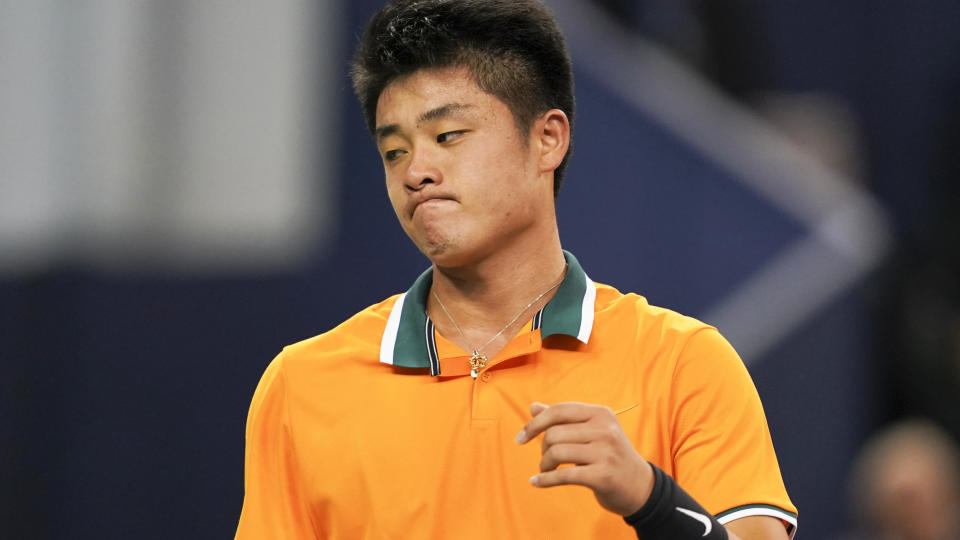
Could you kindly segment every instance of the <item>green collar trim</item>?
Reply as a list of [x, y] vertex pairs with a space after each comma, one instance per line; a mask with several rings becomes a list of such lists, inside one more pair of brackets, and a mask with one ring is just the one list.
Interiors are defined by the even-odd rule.
[[[420, 275], [408, 291], [399, 297], [391, 310], [381, 343], [379, 362], [409, 368], [429, 368], [432, 375], [439, 375], [439, 359], [436, 348], [434, 327], [425, 310], [434, 271], [430, 267]], [[564, 256], [568, 264], [567, 272], [555, 295], [547, 305], [534, 316], [534, 325], [541, 329], [542, 339], [557, 334], [569, 335], [587, 344], [592, 331], [596, 288], [573, 255], [565, 250]]]

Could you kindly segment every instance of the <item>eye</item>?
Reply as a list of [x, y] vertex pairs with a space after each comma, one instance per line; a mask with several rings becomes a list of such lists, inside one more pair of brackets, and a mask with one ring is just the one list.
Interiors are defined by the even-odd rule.
[[461, 135], [465, 133], [465, 130], [460, 130], [456, 131], [452, 131], [439, 134], [436, 139], [438, 143], [445, 143], [455, 139]]
[[399, 157], [405, 150], [394, 149], [396, 150], [389, 150], [384, 153], [384, 159], [389, 162], [393, 161]]

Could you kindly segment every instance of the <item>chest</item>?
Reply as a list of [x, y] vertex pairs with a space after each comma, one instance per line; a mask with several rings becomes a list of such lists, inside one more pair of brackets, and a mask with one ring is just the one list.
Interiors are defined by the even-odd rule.
[[531, 402], [577, 401], [608, 406], [617, 413], [622, 426], [640, 453], [657, 464], [670, 460], [668, 395], [653, 378], [659, 376], [635, 358], [604, 358], [591, 365], [573, 350], [530, 353], [495, 365], [476, 378], [466, 376], [446, 378], [399, 374], [387, 366], [365, 375], [364, 385], [316, 384], [323, 392], [300, 395], [292, 404], [291, 417], [298, 461], [311, 509], [333, 537], [390, 538], [393, 531], [407, 531], [407, 537], [448, 538], [453, 530], [472, 531], [464, 537], [599, 538], [635, 537], [620, 518], [601, 509], [588, 489], [573, 485], [540, 490], [529, 485], [529, 477], [539, 471], [540, 439], [518, 446], [512, 439], [528, 420]]

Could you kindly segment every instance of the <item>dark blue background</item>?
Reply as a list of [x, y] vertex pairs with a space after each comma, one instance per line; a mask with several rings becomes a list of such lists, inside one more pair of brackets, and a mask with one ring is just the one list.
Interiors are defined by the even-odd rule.
[[[296, 271], [284, 274], [207, 277], [121, 275], [67, 265], [0, 281], [0, 358], [5, 376], [0, 381], [0, 538], [222, 538], [232, 536], [242, 500], [244, 421], [251, 394], [266, 364], [284, 345], [327, 330], [357, 310], [406, 288], [428, 263], [403, 236], [385, 196], [380, 165], [348, 86], [345, 56], [341, 91], [344, 110], [342, 161], [338, 163], [340, 221], [334, 246]], [[629, 109], [578, 69], [578, 122], [575, 154], [558, 204], [563, 245], [576, 254], [593, 279], [646, 295], [651, 302], [698, 315], [806, 230], [779, 213], [658, 125]], [[832, 91], [851, 100], [864, 125], [869, 147], [870, 184], [887, 204], [899, 230], [908, 230], [927, 200], [922, 157], [924, 140], [957, 82], [958, 38], [947, 22], [960, 20], [960, 8], [948, 3], [790, 2], [754, 4], [753, 16], [767, 45], [758, 84], [772, 89]], [[843, 479], [854, 449], [876, 419], [863, 286], [845, 292], [756, 363], [751, 370], [763, 398], [787, 485], [801, 512], [801, 537], [822, 538], [844, 526]], [[345, 3], [349, 51], [362, 24], [379, 2], [367, 0]]]

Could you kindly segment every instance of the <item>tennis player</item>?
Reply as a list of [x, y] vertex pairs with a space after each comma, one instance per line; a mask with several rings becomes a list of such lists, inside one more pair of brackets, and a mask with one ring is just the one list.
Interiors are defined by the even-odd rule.
[[[786, 493], [758, 394], [738, 355], [715, 328], [590, 279], [573, 254], [562, 249], [554, 206], [571, 148], [574, 102], [571, 62], [562, 35], [548, 9], [537, 0], [397, 0], [374, 14], [357, 48], [352, 71], [354, 86], [384, 167], [386, 191], [401, 226], [431, 265], [408, 289], [358, 313], [334, 329], [284, 349], [268, 367], [254, 395], [247, 423], [245, 497], [236, 538], [417, 539], [701, 539], [784, 540], [796, 531], [796, 510]], [[573, 181], [604, 182], [597, 177]]]

